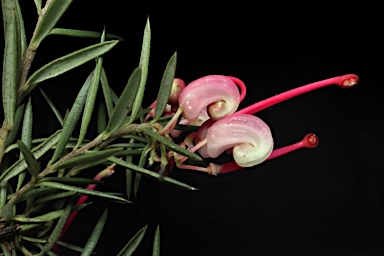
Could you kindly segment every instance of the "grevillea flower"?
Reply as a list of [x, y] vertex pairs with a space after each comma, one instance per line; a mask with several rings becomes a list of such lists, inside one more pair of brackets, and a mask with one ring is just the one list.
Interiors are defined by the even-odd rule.
[[272, 134], [268, 125], [261, 119], [255, 116], [247, 114], [243, 114], [239, 115], [233, 115], [227, 116], [213, 123], [211, 127], [206, 127], [212, 122], [208, 122], [199, 129], [198, 138], [205, 137], [205, 146], [199, 149], [199, 153], [205, 158], [216, 158], [228, 149], [233, 149], [233, 157], [238, 165], [244, 167], [248, 167], [256, 165], [262, 162], [269, 157], [273, 149], [273, 141]]
[[[213, 117], [201, 125], [195, 137], [195, 145], [189, 150], [194, 151], [198, 150], [202, 157], [207, 158], [215, 158], [229, 149], [231, 149], [235, 161], [221, 166], [212, 166], [212, 164], [206, 168], [192, 168], [201, 171], [205, 171], [211, 174], [224, 173], [240, 169], [244, 167], [250, 167], [259, 164], [268, 159], [271, 159], [301, 148], [312, 148], [317, 146], [319, 141], [316, 135], [310, 133], [301, 141], [279, 149], [273, 150], [273, 140], [271, 132], [267, 124], [259, 118], [252, 115], [257, 112], [271, 106], [291, 98], [319, 88], [334, 84], [338, 85], [343, 88], [348, 88], [358, 83], [358, 76], [349, 73], [348, 75], [340, 76], [305, 85], [274, 96], [226, 116], [216, 121]], [[189, 103], [190, 107], [195, 104]], [[196, 112], [201, 111], [198, 107]], [[179, 164], [182, 168], [185, 166]], [[184, 157], [181, 162], [185, 160]]]
[[217, 120], [223, 117], [234, 113], [237, 109], [240, 103], [240, 93], [238, 88], [232, 77], [230, 77], [219, 75], [209, 75], [196, 80], [187, 85], [184, 90], [181, 91], [178, 101], [179, 101], [179, 105], [182, 109], [182, 113], [183, 117], [191, 122], [197, 120], [201, 112], [206, 109], [207, 113], [213, 120]]
[[[181, 114], [186, 121], [183, 121], [183, 124], [191, 124], [197, 121], [197, 126], [206, 120], [206, 113], [212, 120], [217, 120], [223, 117], [234, 113], [237, 109], [240, 103], [244, 99], [246, 92], [246, 88], [243, 82], [239, 79], [231, 76], [215, 75], [210, 75], [198, 79], [190, 83], [185, 88], [180, 86], [180, 90], [175, 90], [178, 94], [178, 108], [174, 114], [173, 118], [168, 123], [159, 133], [163, 135], [167, 133], [171, 133]], [[174, 102], [175, 96], [171, 93], [170, 100]], [[174, 135], [177, 136], [181, 134], [175, 131]]]

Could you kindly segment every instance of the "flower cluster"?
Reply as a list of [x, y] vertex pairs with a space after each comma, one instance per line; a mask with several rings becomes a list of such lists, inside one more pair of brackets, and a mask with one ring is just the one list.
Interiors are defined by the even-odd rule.
[[[193, 81], [186, 86], [183, 80], [175, 77], [172, 90], [164, 115], [173, 115], [170, 121], [158, 132], [162, 135], [169, 135], [176, 139], [182, 132], [174, 129], [176, 124], [191, 125], [199, 126], [198, 131], [188, 135], [181, 144], [191, 152], [198, 151], [203, 158], [216, 158], [224, 152], [232, 153], [234, 161], [221, 165], [212, 163], [207, 167], [202, 167], [183, 164], [187, 157], [180, 156], [175, 153], [171, 154], [177, 167], [184, 169], [189, 169], [206, 172], [214, 175], [226, 173], [248, 167], [252, 167], [265, 161], [288, 153], [301, 148], [312, 148], [317, 146], [319, 142], [318, 137], [312, 133], [306, 135], [301, 141], [278, 149], [274, 149], [274, 140], [269, 126], [261, 119], [253, 115], [257, 112], [291, 98], [326, 86], [335, 84], [343, 88], [348, 88], [358, 83], [358, 78], [354, 73], [335, 77], [306, 85], [287, 91], [251, 105], [245, 108], [238, 110], [240, 103], [246, 95], [246, 87], [240, 79], [234, 77], [219, 75], [209, 75]], [[153, 110], [148, 114], [147, 119], [154, 114]], [[149, 107], [154, 108], [156, 101]]]

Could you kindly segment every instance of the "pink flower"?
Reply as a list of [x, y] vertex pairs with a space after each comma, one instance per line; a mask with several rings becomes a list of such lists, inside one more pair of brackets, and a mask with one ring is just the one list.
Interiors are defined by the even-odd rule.
[[196, 121], [203, 110], [206, 110], [211, 119], [217, 120], [233, 113], [237, 110], [240, 102], [240, 93], [237, 86], [231, 77], [219, 75], [210, 75], [198, 79], [188, 84], [180, 94], [179, 99], [179, 104], [182, 109], [182, 116], [191, 122]]
[[[198, 150], [201, 156], [205, 158], [216, 158], [225, 151], [232, 150], [234, 161], [230, 163], [219, 166], [211, 163], [207, 168], [198, 168], [199, 171], [205, 171], [211, 174], [226, 173], [246, 167], [250, 167], [301, 148], [312, 148], [317, 146], [319, 141], [316, 135], [311, 133], [305, 136], [303, 140], [288, 146], [278, 149], [273, 150], [273, 139], [270, 129], [266, 123], [252, 114], [291, 98], [329, 85], [335, 84], [343, 88], [348, 88], [358, 83], [358, 77], [352, 74], [348, 74], [316, 82], [287, 91], [251, 105], [243, 109], [221, 118], [218, 117], [209, 119], [202, 124], [197, 133], [195, 139], [195, 145], [189, 150], [194, 151]], [[201, 100], [196, 97], [190, 97], [191, 101], [186, 105], [193, 106]], [[227, 95], [233, 95], [232, 90], [228, 89]], [[199, 114], [200, 108], [196, 108], [195, 112]], [[190, 107], [191, 115], [193, 111], [194, 107]], [[222, 87], [224, 91], [226, 87]], [[221, 95], [225, 94], [220, 92]]]

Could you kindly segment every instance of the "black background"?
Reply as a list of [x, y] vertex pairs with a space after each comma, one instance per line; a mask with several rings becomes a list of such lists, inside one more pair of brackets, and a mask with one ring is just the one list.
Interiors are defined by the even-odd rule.
[[[116, 255], [137, 230], [149, 223], [148, 232], [136, 255], [151, 255], [152, 236], [158, 222], [161, 227], [161, 255], [382, 255], [382, 223], [383, 121], [382, 42], [378, 41], [382, 30], [373, 6], [365, 11], [361, 5], [339, 7], [322, 5], [306, 6], [281, 5], [273, 2], [270, 6], [222, 5], [210, 10], [205, 7], [189, 3], [172, 7], [165, 5], [159, 7], [122, 1], [74, 1], [59, 23], [58, 27], [101, 31], [105, 25], [107, 32], [121, 35], [125, 40], [104, 56], [104, 64], [111, 86], [120, 92], [128, 79], [130, 73], [139, 63], [142, 35], [148, 14], [152, 30], [151, 56], [145, 103], [149, 104], [155, 99], [158, 86], [168, 59], [177, 49], [178, 61], [176, 76], [188, 83], [204, 75], [215, 74], [231, 75], [242, 79], [247, 86], [248, 94], [241, 107], [291, 88], [335, 76], [351, 73], [359, 74], [360, 82], [356, 87], [346, 90], [333, 86], [309, 93], [274, 106], [257, 114], [270, 125], [277, 148], [298, 141], [308, 132], [314, 132], [320, 137], [320, 145], [315, 149], [301, 150], [255, 167], [216, 177], [190, 171], [175, 170], [171, 176], [200, 189], [194, 192], [185, 191], [144, 178], [134, 206], [92, 198], [94, 204], [81, 212], [63, 240], [83, 246], [104, 209], [109, 208], [107, 225], [97, 248], [99, 255]], [[41, 85], [57, 104], [62, 113], [70, 107], [78, 90], [95, 65], [90, 63]], [[31, 71], [56, 58], [99, 41], [97, 40], [50, 36], [41, 44]], [[124, 192], [124, 169], [118, 169], [99, 190]], [[33, 1], [21, 1], [27, 32], [30, 39], [36, 20]], [[59, 127], [55, 120], [44, 116], [43, 121], [35, 125], [34, 136], [46, 136]], [[36, 120], [49, 109], [38, 93], [34, 93], [34, 111]], [[67, 251], [61, 251], [61, 255], [72, 255]]]

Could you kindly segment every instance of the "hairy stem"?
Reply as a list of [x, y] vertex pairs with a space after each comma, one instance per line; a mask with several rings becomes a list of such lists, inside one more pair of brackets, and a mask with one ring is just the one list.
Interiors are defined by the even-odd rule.
[[[38, 181], [48, 175], [57, 171], [53, 167], [57, 164], [61, 163], [63, 161], [85, 154], [88, 150], [95, 147], [103, 142], [103, 137], [104, 136], [100, 135], [93, 140], [82, 147], [66, 155], [59, 160], [53, 165], [48, 165], [37, 177], [37, 178], [30, 181], [17, 191], [14, 193], [13, 197], [9, 200], [7, 204], [15, 204], [20, 197], [22, 195], [36, 185]], [[152, 125], [148, 123], [144, 123], [142, 124], [132, 124], [123, 127], [119, 129], [108, 138], [108, 140], [116, 139], [121, 137], [132, 133], [138, 131], [139, 128], [148, 128]]]
[[0, 129], [0, 162], [1, 164], [5, 151], [6, 143], [9, 133], [11, 129], [11, 128], [8, 123], [4, 122], [1, 128]]

